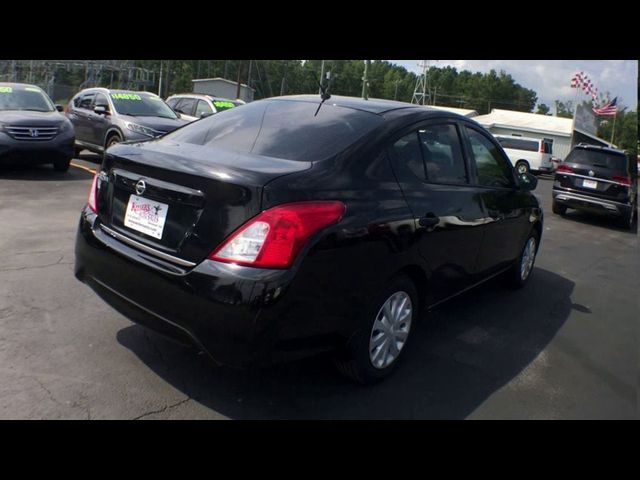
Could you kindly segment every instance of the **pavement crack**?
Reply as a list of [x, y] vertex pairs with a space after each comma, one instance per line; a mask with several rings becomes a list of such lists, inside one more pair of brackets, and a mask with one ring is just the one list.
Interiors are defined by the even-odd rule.
[[70, 262], [62, 262], [64, 255], [61, 255], [59, 259], [55, 262], [43, 265], [28, 266], [18, 267], [0, 268], [0, 272], [19, 271], [24, 270], [28, 270], [46, 268], [62, 264], [66, 264]]
[[146, 412], [136, 417], [132, 418], [132, 420], [137, 420], [141, 419], [150, 415], [162, 413], [177, 407], [191, 400], [191, 397], [187, 397], [187, 398], [180, 401], [174, 404], [165, 406], [163, 408]]
[[53, 394], [36, 376], [32, 376], [32, 377], [38, 384], [41, 388], [41, 389], [45, 391], [50, 400], [54, 402], [55, 404], [64, 407], [66, 406], [64, 405], [55, 398]]

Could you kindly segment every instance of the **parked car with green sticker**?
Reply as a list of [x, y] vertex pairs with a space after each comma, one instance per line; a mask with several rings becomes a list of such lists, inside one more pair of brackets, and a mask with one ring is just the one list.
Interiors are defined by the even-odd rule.
[[245, 104], [241, 101], [217, 97], [211, 95], [191, 93], [189, 94], [179, 94], [173, 95], [167, 98], [167, 104], [185, 120], [193, 121]]
[[73, 97], [65, 110], [67, 116], [74, 125], [76, 132], [76, 156], [83, 148], [98, 153], [102, 153], [113, 144], [125, 141], [142, 141], [159, 137], [190, 122], [182, 119], [158, 96], [150, 92], [140, 92], [99, 88], [90, 88], [81, 91]]
[[51, 163], [57, 171], [67, 171], [73, 157], [74, 139], [74, 128], [61, 112], [63, 106], [55, 106], [48, 95], [41, 89], [34, 85], [15, 83], [0, 83], [0, 166], [7, 165], [42, 164]]

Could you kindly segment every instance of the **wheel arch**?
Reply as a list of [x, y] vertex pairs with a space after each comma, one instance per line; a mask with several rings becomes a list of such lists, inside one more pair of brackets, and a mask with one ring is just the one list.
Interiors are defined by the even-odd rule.
[[116, 126], [112, 126], [106, 131], [103, 142], [103, 147], [106, 147], [106, 145], [108, 141], [111, 137], [112, 136], [117, 134], [120, 138], [124, 140], [124, 135], [121, 130], [121, 129]]

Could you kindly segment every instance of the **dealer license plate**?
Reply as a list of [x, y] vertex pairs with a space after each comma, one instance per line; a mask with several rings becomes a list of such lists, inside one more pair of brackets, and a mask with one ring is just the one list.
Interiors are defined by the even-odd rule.
[[597, 183], [596, 181], [588, 180], [584, 179], [586, 180], [583, 180], [583, 187], [588, 188], [596, 189], [597, 187]]
[[127, 227], [153, 237], [161, 240], [169, 205], [135, 195], [131, 195], [128, 202], [124, 221], [124, 225]]

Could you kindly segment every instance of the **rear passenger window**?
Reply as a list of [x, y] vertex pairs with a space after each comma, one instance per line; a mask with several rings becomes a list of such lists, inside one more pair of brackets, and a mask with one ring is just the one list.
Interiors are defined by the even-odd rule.
[[414, 131], [395, 142], [393, 146], [393, 149], [401, 163], [405, 165], [410, 171], [422, 181], [426, 180], [425, 170], [419, 141], [417, 132]]
[[494, 187], [509, 187], [513, 186], [513, 171], [511, 165], [502, 155], [496, 145], [481, 133], [473, 129], [465, 127], [468, 135], [469, 141], [477, 170], [478, 180], [479, 185]]
[[462, 155], [459, 136], [456, 127], [450, 124], [444, 124], [440, 125], [431, 125], [419, 130], [418, 135], [423, 156], [426, 168], [426, 177], [429, 182], [438, 183], [467, 183], [467, 175], [465, 163]]

